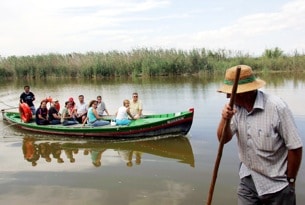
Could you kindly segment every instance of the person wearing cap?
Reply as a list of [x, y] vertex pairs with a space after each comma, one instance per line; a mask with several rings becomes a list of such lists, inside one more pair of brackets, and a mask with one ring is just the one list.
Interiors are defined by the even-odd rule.
[[63, 109], [61, 113], [61, 123], [65, 126], [78, 124], [80, 123], [76, 120], [74, 114], [73, 116], [73, 111], [70, 110], [72, 110], [73, 102], [69, 101], [66, 101], [65, 103], [65, 107]]
[[[258, 89], [265, 85], [264, 81], [255, 77], [251, 67], [244, 65], [239, 65], [241, 69], [236, 95], [234, 107], [230, 108], [229, 104], [225, 105], [222, 111], [222, 116], [217, 131], [218, 141], [223, 137], [224, 143], [229, 142], [236, 134], [240, 161], [239, 173], [240, 181], [238, 189], [238, 205], [254, 205], [258, 204], [271, 205], [291, 205], [296, 204], [295, 185], [297, 175], [302, 159], [302, 142], [297, 129], [292, 113], [285, 102], [279, 97], [268, 94]], [[226, 70], [224, 85], [219, 88], [218, 92], [225, 93], [230, 97], [236, 72], [238, 66], [235, 66]], [[230, 125], [224, 130], [226, 120], [230, 120]]]
[[75, 101], [74, 101], [73, 97], [69, 97], [68, 101], [72, 103], [72, 107], [73, 106], [75, 105]]
[[55, 100], [51, 103], [50, 109], [49, 107], [48, 118], [50, 122], [50, 124], [61, 124], [61, 117], [58, 110], [56, 109], [56, 105], [60, 102], [57, 99]]
[[69, 97], [68, 102], [70, 102], [71, 106], [70, 107], [70, 111], [69, 109], [70, 113], [72, 113], [76, 115], [75, 106], [75, 102], [73, 97]]

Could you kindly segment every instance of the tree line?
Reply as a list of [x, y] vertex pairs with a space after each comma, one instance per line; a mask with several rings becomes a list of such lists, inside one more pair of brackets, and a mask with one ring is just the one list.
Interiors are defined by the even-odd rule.
[[238, 64], [246, 64], [251, 66], [257, 72], [291, 71], [298, 72], [302, 72], [305, 64], [305, 54], [299, 54], [296, 50], [293, 54], [287, 55], [277, 47], [272, 49], [266, 49], [261, 56], [255, 57], [239, 52], [221, 49], [215, 51], [204, 49], [181, 50], [173, 49], [152, 49], [144, 48], [127, 51], [94, 52], [82, 53], [59, 54], [53, 53], [42, 55], [0, 57], [0, 78], [30, 78], [34, 79], [39, 78], [49, 78], [53, 77], [60, 78], [102, 78], [109, 77], [130, 76], [134, 77], [139, 76], [147, 77], [154, 76], [172, 76], [189, 74], [196, 75], [203, 75], [206, 73], [224, 72], [225, 69]]

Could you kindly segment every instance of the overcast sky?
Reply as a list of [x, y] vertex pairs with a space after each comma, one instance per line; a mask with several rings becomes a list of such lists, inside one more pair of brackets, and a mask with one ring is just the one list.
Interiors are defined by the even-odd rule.
[[296, 50], [301, 53], [305, 54], [305, 0], [299, 0], [208, 0], [79, 0], [0, 0], [0, 56], [5, 57], [15, 55], [35, 55], [53, 53], [65, 54], [75, 52], [79, 53], [94, 52], [105, 52], [113, 50], [124, 51], [140, 48], [169, 48], [189, 50], [195, 48], [204, 48], [212, 50], [223, 49], [248, 53], [252, 55], [261, 55], [265, 49], [270, 49], [278, 47], [288, 54], [292, 53]]

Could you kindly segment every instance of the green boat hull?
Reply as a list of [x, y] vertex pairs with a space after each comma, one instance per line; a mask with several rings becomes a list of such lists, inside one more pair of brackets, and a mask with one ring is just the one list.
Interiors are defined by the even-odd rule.
[[[115, 126], [109, 125], [98, 127], [93, 127], [88, 125], [82, 126], [81, 124], [77, 125], [68, 126], [58, 125], [37, 125], [33, 120], [28, 123], [23, 123], [18, 112], [6, 112], [2, 111], [3, 119], [15, 127], [31, 132], [44, 134], [61, 135], [76, 137], [80, 137], [115, 138], [142, 138], [158, 136], [165, 135], [186, 135], [189, 131], [192, 125], [194, 113], [194, 109], [189, 109], [191, 110], [181, 112], [162, 114], [147, 115], [140, 119], [134, 120], [128, 125], [122, 126]], [[104, 120], [111, 120], [110, 118]]]

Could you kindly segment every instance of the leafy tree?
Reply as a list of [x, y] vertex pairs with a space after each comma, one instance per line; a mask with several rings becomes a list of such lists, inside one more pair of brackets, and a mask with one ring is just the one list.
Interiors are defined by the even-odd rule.
[[276, 47], [273, 49], [266, 49], [263, 54], [263, 57], [270, 58], [270, 59], [274, 58], [278, 58], [283, 56], [283, 52], [280, 48]]

